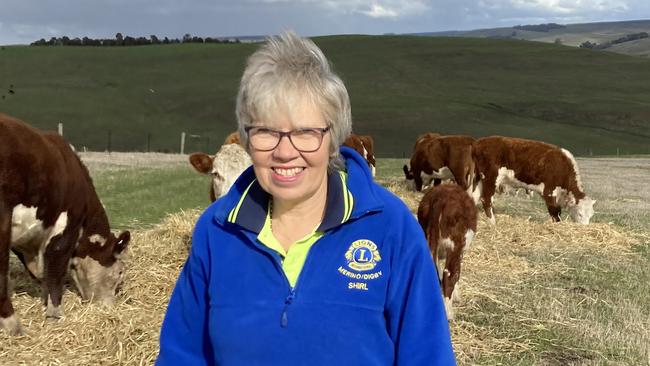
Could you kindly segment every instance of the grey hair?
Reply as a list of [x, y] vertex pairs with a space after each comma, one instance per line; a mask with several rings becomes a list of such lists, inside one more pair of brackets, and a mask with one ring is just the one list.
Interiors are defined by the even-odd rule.
[[278, 36], [267, 38], [266, 43], [249, 57], [240, 84], [236, 105], [236, 113], [242, 145], [249, 151], [248, 137], [244, 129], [254, 123], [271, 117], [272, 113], [282, 110], [292, 114], [292, 106], [306, 99], [318, 107], [330, 128], [331, 140], [329, 170], [344, 170], [344, 163], [339, 154], [339, 148], [351, 132], [352, 125], [351, 110], [348, 92], [341, 78], [333, 71], [330, 63], [319, 48], [310, 39], [300, 37], [291, 31], [287, 31]]

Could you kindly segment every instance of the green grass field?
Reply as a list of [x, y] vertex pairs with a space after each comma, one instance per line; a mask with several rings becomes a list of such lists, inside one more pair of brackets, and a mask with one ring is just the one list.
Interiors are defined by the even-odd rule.
[[[572, 150], [577, 156], [650, 153], [650, 82], [650, 60], [614, 54], [534, 42], [505, 40], [395, 36], [334, 36], [315, 39], [345, 81], [351, 97], [355, 131], [375, 136], [378, 157], [408, 157], [415, 136], [424, 131], [481, 136], [496, 134], [537, 139], [557, 144]], [[127, 151], [179, 151], [181, 131], [188, 133], [186, 152], [215, 149], [235, 125], [234, 104], [238, 83], [246, 58], [258, 46], [253, 44], [182, 44], [178, 45], [123, 48], [78, 47], [3, 47], [0, 54], [0, 111], [16, 116], [44, 129], [54, 130], [59, 122], [64, 123], [64, 135], [79, 149]], [[10, 86], [15, 93], [7, 94]]]

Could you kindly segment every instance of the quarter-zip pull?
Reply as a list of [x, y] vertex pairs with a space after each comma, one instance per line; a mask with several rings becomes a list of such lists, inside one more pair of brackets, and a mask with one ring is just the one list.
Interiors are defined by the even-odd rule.
[[289, 305], [291, 304], [295, 296], [295, 288], [292, 288], [291, 291], [287, 297], [286, 296], [284, 308], [281, 317], [281, 326], [282, 328], [286, 328], [288, 324], [288, 320], [287, 313]]

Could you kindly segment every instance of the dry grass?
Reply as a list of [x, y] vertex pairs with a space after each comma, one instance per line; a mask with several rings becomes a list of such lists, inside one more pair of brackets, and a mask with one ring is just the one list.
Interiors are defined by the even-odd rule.
[[155, 153], [104, 152], [78, 152], [79, 156], [91, 172], [101, 171], [104, 172], [112, 172], [126, 169], [141, 168], [154, 168], [167, 167], [175, 165], [188, 165], [188, 155]]
[[114, 307], [82, 303], [79, 296], [69, 290], [65, 291], [64, 300], [65, 317], [57, 321], [45, 321], [44, 310], [39, 294], [40, 290], [24, 272], [18, 263], [14, 263], [12, 277], [17, 278], [15, 288], [17, 292], [13, 297], [13, 304], [22, 322], [26, 335], [13, 338], [0, 332], [0, 365], [148, 365], [153, 363], [157, 354], [159, 330], [174, 283], [187, 255], [191, 229], [199, 214], [198, 210], [171, 215], [154, 229], [134, 233], [130, 244], [129, 267], [123, 288]]
[[[575, 271], [594, 272], [591, 276], [598, 277], [605, 268], [591, 268], [591, 263], [580, 263], [576, 258], [607, 258], [613, 267], [632, 270], [642, 262], [634, 246], [650, 242], [648, 233], [630, 231], [609, 223], [593, 223], [586, 226], [567, 221], [552, 223], [549, 218], [533, 220], [528, 216], [497, 215], [497, 225], [492, 227], [481, 212], [479, 219], [478, 233], [463, 260], [463, 273], [461, 277], [462, 300], [455, 303], [457, 318], [451, 325], [452, 335], [459, 364], [513, 364], [527, 356], [523, 364], [634, 364], [634, 361], [617, 363], [597, 349], [621, 347], [646, 354], [650, 363], [650, 321], [643, 301], [628, 297], [629, 293], [623, 291], [617, 304], [594, 289], [595, 285], [579, 281], [571, 286], [558, 287], [556, 278], [569, 279], [577, 277]], [[414, 213], [423, 194], [409, 191], [402, 178], [382, 179], [382, 184], [401, 197]], [[501, 206], [531, 204], [530, 198], [498, 196]], [[558, 333], [569, 334], [577, 339], [568, 343], [553, 338]], [[580, 338], [589, 339], [587, 343], [598, 347], [583, 349]], [[612, 310], [611, 320], [603, 320], [608, 316], [602, 314], [602, 307]], [[517, 211], [521, 207], [509, 207], [509, 211]], [[547, 215], [540, 202], [541, 215]], [[553, 352], [539, 350], [549, 347]]]

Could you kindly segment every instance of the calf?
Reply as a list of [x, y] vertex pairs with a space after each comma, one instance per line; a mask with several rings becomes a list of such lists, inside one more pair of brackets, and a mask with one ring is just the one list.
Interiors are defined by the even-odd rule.
[[224, 144], [214, 156], [200, 152], [191, 154], [189, 160], [194, 169], [199, 172], [205, 174], [209, 174], [213, 177], [210, 189], [210, 199], [212, 203], [218, 198], [227, 192], [235, 181], [244, 170], [252, 164], [252, 162], [249, 155], [243, 147], [237, 143]]
[[473, 185], [475, 166], [472, 157], [472, 145], [474, 141], [473, 137], [459, 135], [439, 136], [435, 134], [426, 134], [420, 136], [416, 142], [410, 161], [410, 168], [405, 164], [403, 168], [407, 181], [413, 181], [415, 190], [419, 191], [434, 178], [434, 185], [439, 184], [442, 179], [452, 179], [470, 193]]
[[362, 136], [354, 134], [350, 134], [346, 139], [343, 144], [343, 145], [351, 148], [358, 152], [366, 161], [372, 173], [373, 178], [376, 172], [374, 152], [374, 142], [372, 137], [366, 135]]
[[[476, 205], [467, 192], [457, 185], [453, 184], [442, 184], [427, 191], [419, 205], [417, 215], [420, 224], [428, 241], [430, 250], [440, 278], [448, 319], [453, 319], [454, 315], [452, 305], [452, 301], [459, 298], [459, 291], [456, 286], [460, 276], [463, 253], [467, 250], [477, 230], [477, 213]], [[445, 261], [443, 267], [441, 260]]]
[[111, 233], [106, 213], [96, 193], [87, 169], [63, 138], [56, 134], [42, 133], [21, 121], [0, 113], [0, 328], [13, 335], [21, 334], [21, 327], [10, 300], [8, 286], [9, 250], [13, 251], [33, 278], [41, 282], [47, 317], [58, 318], [63, 315], [62, 298], [65, 276], [68, 271], [83, 299], [94, 299], [109, 303], [113, 302], [118, 285], [123, 281], [124, 257], [131, 234], [127, 230], [116, 237]]
[[476, 164], [476, 168], [480, 176], [475, 194], [481, 201], [485, 212], [490, 222], [494, 224], [495, 220], [492, 205], [493, 196], [500, 185], [508, 185], [518, 188], [524, 188], [539, 193], [545, 201], [549, 213], [554, 222], [560, 221], [561, 207], [567, 207], [571, 217], [577, 222], [584, 224], [588, 224], [594, 212], [593, 207], [595, 201], [586, 196], [582, 186], [577, 164], [574, 157], [569, 151], [547, 143], [530, 140], [497, 136], [491, 136], [476, 140], [474, 147], [473, 154]]

